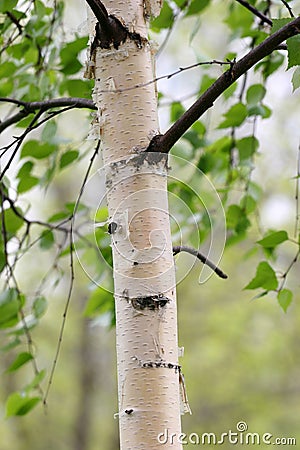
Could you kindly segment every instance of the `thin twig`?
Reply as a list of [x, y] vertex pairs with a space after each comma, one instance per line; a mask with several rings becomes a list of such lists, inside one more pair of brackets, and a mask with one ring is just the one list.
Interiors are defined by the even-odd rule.
[[120, 93], [137, 89], [150, 85], [164, 79], [170, 79], [175, 76], [187, 70], [188, 70], [204, 65], [214, 65], [212, 64], [221, 65], [233, 65], [233, 62], [228, 60], [226, 61], [213, 60], [209, 61], [205, 61], [196, 63], [188, 66], [182, 67], [179, 68], [179, 69], [172, 73], [160, 76], [146, 82], [134, 85], [127, 88], [118, 89], [102, 90], [97, 90], [97, 93]]
[[227, 279], [229, 277], [220, 269], [204, 255], [194, 248], [183, 245], [180, 246], [173, 246], [173, 255], [175, 255], [179, 253], [180, 252], [186, 252], [192, 254], [192, 255], [197, 257], [202, 263], [210, 267], [219, 277], [223, 279]]
[[247, 2], [248, 1], [242, 0], [235, 0], [250, 11], [254, 14], [261, 19], [262, 22], [266, 23], [271, 26], [273, 24], [271, 19], [270, 19], [258, 10], [252, 5]]
[[278, 292], [282, 291], [284, 287], [289, 273], [293, 267], [297, 262], [300, 255], [300, 248], [298, 248], [297, 252], [287, 268], [283, 275], [281, 276], [282, 280], [282, 281], [279, 288], [277, 289], [277, 293]]
[[287, 1], [283, 0], [281, 0], [281, 1], [285, 6], [289, 12], [290, 16], [293, 18], [295, 17], [293, 13], [292, 8], [290, 6]]
[[97, 144], [93, 154], [91, 158], [80, 189], [77, 201], [72, 215], [72, 219], [70, 223], [70, 239], [69, 243], [70, 253], [70, 281], [68, 294], [67, 299], [65, 306], [57, 344], [55, 355], [53, 361], [49, 378], [47, 385], [46, 391], [43, 399], [43, 403], [46, 407], [47, 403], [47, 400], [52, 383], [60, 352], [62, 344], [63, 336], [65, 328], [67, 315], [69, 308], [71, 300], [73, 289], [75, 276], [74, 275], [74, 268], [73, 253], [74, 249], [73, 234], [73, 220], [76, 214], [82, 195], [95, 159], [99, 152], [100, 144], [100, 139]]
[[[22, 305], [22, 298], [21, 291], [14, 273], [13, 267], [9, 263], [7, 247], [8, 241], [6, 226], [5, 216], [4, 201], [6, 200], [4, 197], [4, 193], [1, 188], [0, 193], [2, 214], [1, 215], [1, 223], [2, 235], [5, 259], [5, 265], [8, 271], [7, 276], [7, 283], [9, 286], [9, 280], [12, 280], [18, 297], [19, 305], [19, 312], [26, 340], [28, 351], [32, 356], [31, 362], [35, 376], [36, 376], [40, 373], [34, 353], [34, 346], [31, 334], [27, 324], [25, 314]], [[38, 383], [37, 387], [42, 399], [44, 394], [40, 385]]]
[[71, 108], [85, 108], [93, 110], [97, 109], [93, 101], [89, 99], [82, 98], [78, 98], [70, 97], [72, 98], [65, 97], [36, 102], [26, 102], [22, 101], [12, 98], [0, 97], [0, 102], [4, 103], [12, 103], [23, 108], [23, 109], [14, 115], [1, 122], [0, 123], [0, 133], [10, 126], [18, 122], [22, 119], [26, 117], [30, 114], [36, 112], [37, 110], [41, 110], [44, 112], [52, 108], [65, 107], [69, 106]]
[[297, 240], [297, 238], [299, 239], [298, 235], [299, 233], [299, 222], [300, 218], [299, 209], [299, 195], [300, 175], [300, 145], [299, 143], [298, 150], [297, 166], [296, 185], [295, 199], [296, 207], [296, 213], [295, 224], [294, 235]]
[[15, 215], [21, 219], [29, 226], [33, 225], [37, 225], [42, 226], [51, 230], [57, 230], [65, 232], [65, 233], [69, 231], [67, 228], [61, 226], [61, 224], [53, 225], [49, 224], [49, 223], [38, 220], [30, 220], [25, 217], [15, 205], [15, 203], [11, 198], [7, 196], [2, 188], [1, 184], [0, 186], [0, 190], [2, 198], [9, 203], [10, 206]]
[[19, 149], [22, 143], [26, 136], [33, 128], [34, 123], [35, 123], [42, 114], [42, 111], [39, 111], [34, 117], [31, 121], [29, 125], [24, 132], [17, 140], [18, 141], [16, 147], [13, 152], [6, 165], [1, 173], [0, 177], [0, 181], [2, 180], [5, 174], [9, 168]]
[[43, 403], [46, 408], [47, 405], [47, 400], [50, 388], [52, 384], [53, 380], [54, 374], [58, 360], [61, 348], [64, 331], [67, 317], [67, 314], [69, 307], [72, 295], [74, 283], [75, 276], [74, 272], [73, 251], [72, 224], [72, 220], [70, 226], [71, 226], [69, 238], [70, 238], [69, 244], [70, 254], [70, 280], [68, 293], [66, 302], [63, 314], [63, 317], [60, 329], [58, 341], [56, 351], [52, 365], [48, 383], [45, 394], [43, 398]]

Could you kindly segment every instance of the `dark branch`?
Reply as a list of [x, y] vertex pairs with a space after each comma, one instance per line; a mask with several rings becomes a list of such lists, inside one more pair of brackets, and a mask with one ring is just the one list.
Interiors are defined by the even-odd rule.
[[25, 102], [21, 101], [11, 98], [0, 97], [0, 102], [13, 103], [22, 108], [22, 110], [5, 120], [0, 123], [0, 133], [10, 126], [18, 122], [22, 119], [30, 114], [40, 110], [43, 112], [53, 108], [70, 106], [74, 108], [85, 108], [95, 110], [97, 109], [93, 101], [89, 99], [81, 98], [68, 98], [66, 97], [42, 101], [30, 102]]
[[271, 19], [270, 19], [258, 10], [253, 6], [246, 1], [244, 0], [235, 0], [250, 11], [254, 14], [261, 19], [262, 22], [266, 23], [271, 26], [273, 24]]
[[99, 0], [86, 0], [88, 4], [92, 10], [94, 14], [101, 26], [101, 27], [105, 28], [108, 24], [108, 13], [105, 7], [101, 1]]
[[220, 277], [227, 280], [228, 276], [226, 274], [213, 263], [209, 260], [208, 260], [206, 256], [202, 254], [197, 250], [187, 246], [181, 245], [183, 246], [173, 246], [173, 255], [175, 255], [181, 252], [186, 252], [192, 254], [192, 255], [197, 257], [202, 263], [208, 266]]
[[230, 68], [217, 79], [208, 89], [164, 134], [155, 136], [151, 141], [147, 150], [168, 153], [173, 146], [183, 135], [207, 110], [213, 106], [215, 100], [230, 86], [257, 63], [265, 57], [271, 54], [282, 42], [291, 37], [300, 33], [300, 17], [298, 17], [267, 38], [266, 40], [252, 50], [240, 60], [232, 63]]
[[293, 18], [295, 17], [291, 8], [287, 1], [283, 0], [280, 1], [285, 5], [285, 6], [289, 12], [290, 16]]
[[126, 40], [128, 33], [126, 29], [116, 17], [109, 15], [103, 3], [99, 0], [86, 0], [88, 4], [92, 10], [98, 22], [96, 26], [96, 43], [94, 40], [92, 47], [97, 47], [98, 45], [102, 48], [109, 48], [112, 43], [116, 49], [120, 44]]

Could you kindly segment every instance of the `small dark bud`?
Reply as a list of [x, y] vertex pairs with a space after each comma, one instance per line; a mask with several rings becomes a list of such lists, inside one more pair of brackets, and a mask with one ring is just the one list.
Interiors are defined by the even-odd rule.
[[109, 222], [108, 229], [108, 233], [110, 234], [114, 234], [116, 231], [117, 227], [117, 223], [113, 222], [111, 222], [110, 224]]

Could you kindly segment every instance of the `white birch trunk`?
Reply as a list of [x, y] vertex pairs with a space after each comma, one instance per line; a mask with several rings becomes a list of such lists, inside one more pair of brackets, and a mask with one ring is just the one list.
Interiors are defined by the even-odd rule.
[[[153, 67], [153, 52], [148, 39], [147, 18], [150, 14], [151, 4], [142, 0], [105, 0], [104, 3], [108, 13], [117, 17], [130, 33], [138, 33], [142, 38], [142, 46], [129, 37], [117, 48], [97, 49], [95, 61], [95, 82], [94, 99], [98, 107], [98, 116], [104, 164], [106, 168], [107, 198], [111, 224], [116, 312], [117, 354], [119, 406], [120, 444], [122, 450], [159, 449], [158, 435], [168, 429], [168, 434], [175, 433], [172, 450], [183, 448], [177, 441], [180, 431], [180, 413], [175, 274], [168, 212], [166, 155], [143, 153], [153, 136], [158, 133], [157, 101], [154, 83], [135, 89], [129, 89], [134, 86], [147, 83], [154, 78]], [[160, 1], [153, 2], [151, 14], [159, 14]]]

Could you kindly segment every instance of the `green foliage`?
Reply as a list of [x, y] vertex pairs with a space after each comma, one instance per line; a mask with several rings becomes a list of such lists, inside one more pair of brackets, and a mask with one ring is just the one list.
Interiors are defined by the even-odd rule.
[[19, 313], [21, 306], [21, 300], [18, 293], [16, 289], [12, 288], [2, 292], [0, 295], [0, 328], [9, 328], [17, 324], [19, 320]]
[[277, 278], [275, 273], [271, 266], [270, 266], [268, 262], [264, 261], [260, 262], [257, 268], [256, 274], [255, 276], [245, 288], [246, 289], [256, 289], [261, 287], [262, 288], [269, 290], [274, 290], [277, 288], [278, 284]]
[[158, 32], [162, 29], [168, 28], [172, 26], [174, 20], [174, 16], [173, 11], [168, 2], [164, 0], [162, 9], [159, 16], [153, 20], [151, 26], [154, 31]]
[[22, 366], [28, 362], [33, 359], [33, 357], [30, 353], [26, 352], [21, 352], [23, 353], [18, 354], [16, 358], [6, 371], [11, 372], [18, 370], [21, 366]]
[[[15, 392], [7, 399], [6, 417], [26, 414], [42, 401], [40, 386], [47, 372], [36, 368], [36, 352], [31, 343], [31, 330], [40, 329], [55, 290], [59, 285], [66, 292], [66, 277], [70, 278], [70, 296], [78, 273], [78, 257], [89, 277], [100, 284], [92, 286], [83, 311], [84, 317], [96, 322], [100, 316], [110, 326], [115, 324], [112, 273], [112, 255], [107, 225], [109, 215], [106, 207], [101, 206], [96, 213], [89, 203], [91, 197], [81, 198], [85, 190], [85, 176], [91, 174], [87, 169], [93, 150], [90, 145], [82, 142], [88, 134], [89, 117], [72, 118], [72, 128], [82, 130], [81, 142], [73, 142], [73, 132], [65, 133], [65, 123], [60, 117], [58, 107], [31, 111], [26, 116], [26, 102], [42, 101], [67, 96], [90, 99], [94, 81], [82, 79], [84, 57], [89, 39], [80, 32], [66, 33], [64, 26], [65, 17], [64, 2], [0, 0], [1, 21], [0, 26], [1, 59], [0, 70], [0, 96], [22, 102], [16, 105], [9, 103], [1, 117], [0, 127], [7, 118], [19, 113], [15, 128], [0, 152], [5, 158], [1, 171], [11, 159], [0, 185], [0, 270], [3, 276], [0, 297], [0, 326], [3, 337], [2, 351], [10, 357], [6, 377], [27, 370], [32, 363], [35, 378], [20, 392]], [[253, 172], [265, 150], [257, 132], [257, 125], [270, 118], [274, 106], [269, 95], [270, 106], [265, 104], [267, 91], [275, 75], [283, 65], [295, 69], [291, 80], [294, 92], [300, 85], [299, 35], [287, 40], [287, 51], [277, 50], [256, 64], [251, 75], [234, 82], [221, 96], [214, 111], [195, 121], [171, 152], [182, 158], [179, 174], [184, 174], [186, 162], [194, 163], [194, 172], [189, 172], [184, 182], [174, 177], [169, 182], [168, 191], [182, 202], [171, 211], [175, 218], [172, 227], [175, 242], [181, 232], [186, 243], [197, 247], [213, 236], [213, 227], [218, 218], [215, 198], [221, 198], [227, 223], [226, 246], [242, 245], [240, 254], [248, 258], [256, 269], [254, 277], [245, 281], [245, 290], [260, 290], [255, 298], [265, 298], [269, 294], [275, 295], [281, 309], [286, 313], [295, 296], [288, 279], [297, 261], [297, 255], [283, 268], [290, 246], [299, 249], [299, 241], [293, 240], [290, 225], [266, 231], [259, 221], [265, 193], [264, 179]], [[166, 119], [172, 124], [182, 117], [196, 96], [203, 95], [226, 69], [234, 69], [234, 62], [292, 20], [282, 2], [272, 4], [272, 29], [236, 1], [216, 3], [206, 0], [164, 0], [160, 15], [151, 21], [151, 30], [160, 35], [158, 39], [168, 45], [169, 30], [181, 24], [195, 54], [196, 63], [211, 60], [211, 64], [199, 66], [193, 97], [187, 99], [175, 88], [174, 95], [158, 92], [159, 103], [167, 108]], [[223, 19], [224, 43], [215, 50], [212, 44], [213, 26], [208, 37], [204, 23], [217, 15], [219, 24]], [[250, 0], [250, 4], [269, 17], [271, 2]], [[177, 59], [186, 57], [180, 42], [175, 41]], [[212, 196], [205, 183], [206, 177], [217, 187]], [[20, 281], [12, 275], [23, 271], [29, 279]], [[180, 76], [185, 77], [184, 88], [189, 84], [187, 71]], [[95, 228], [85, 226], [94, 221], [99, 225]], [[48, 263], [46, 274], [41, 272], [44, 263]], [[195, 196], [195, 186], [199, 187], [201, 195]], [[215, 63], [214, 58], [223, 60], [222, 66]], [[198, 225], [196, 234], [192, 223]]]
[[39, 397], [29, 397], [29, 396], [25, 394], [16, 393], [12, 393], [9, 397], [7, 401], [6, 408], [6, 417], [14, 416], [22, 416], [26, 414], [34, 408], [41, 400]]
[[293, 297], [293, 292], [288, 289], [284, 289], [280, 291], [279, 290], [277, 297], [279, 304], [285, 313], [287, 310], [292, 301]]
[[266, 248], [273, 248], [285, 241], [288, 240], [288, 236], [287, 231], [283, 230], [281, 231], [273, 232], [269, 234], [265, 237], [257, 242], [257, 243]]
[[247, 116], [247, 109], [245, 105], [241, 103], [237, 103], [231, 107], [230, 108], [224, 115], [225, 116], [225, 120], [219, 125], [219, 128], [224, 128], [237, 127], [241, 125], [243, 123]]
[[41, 159], [46, 158], [54, 152], [57, 148], [55, 145], [46, 143], [40, 143], [39, 141], [35, 140], [29, 140], [23, 147], [21, 154], [21, 158], [29, 157], [37, 159]]
[[[300, 64], [299, 48], [300, 42], [300, 38], [297, 34], [297, 36], [294, 36], [287, 40], [288, 58], [288, 69], [295, 66], [299, 66]], [[293, 20], [290, 18], [283, 18], [281, 19], [277, 19], [273, 20], [273, 25], [272, 29], [274, 33], [275, 32]], [[293, 83], [294, 87], [294, 91], [298, 86]]]

